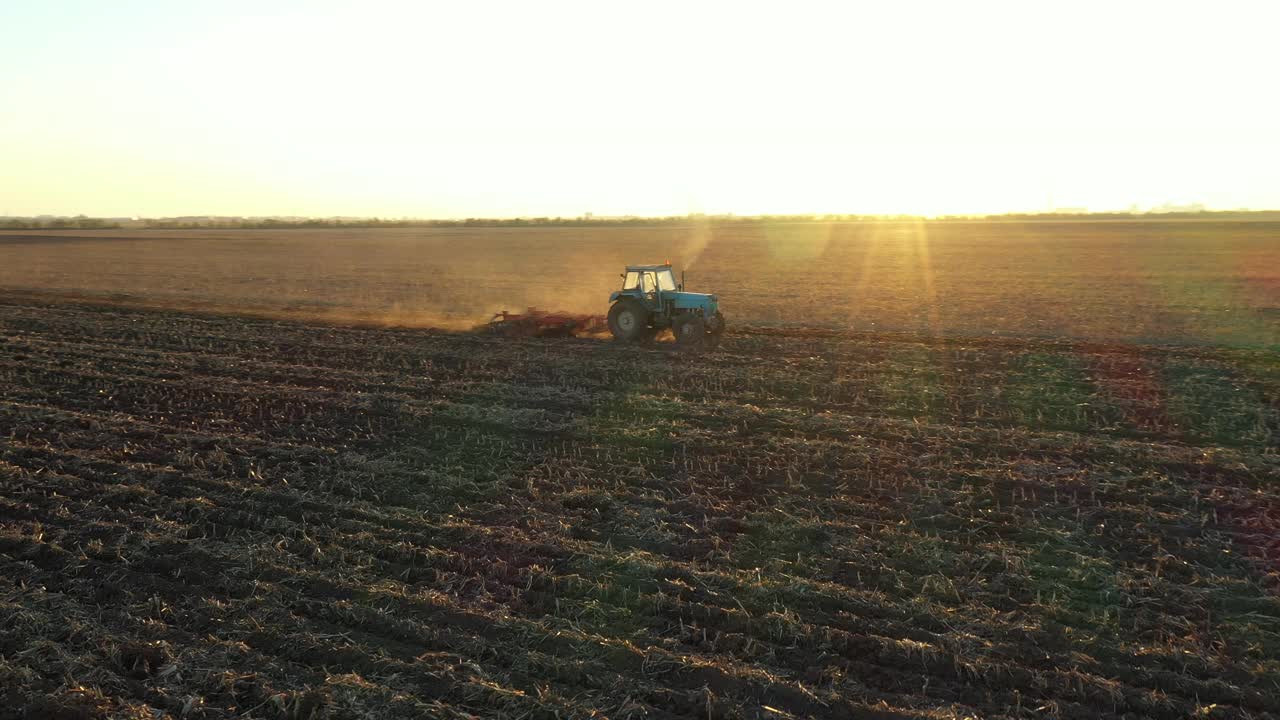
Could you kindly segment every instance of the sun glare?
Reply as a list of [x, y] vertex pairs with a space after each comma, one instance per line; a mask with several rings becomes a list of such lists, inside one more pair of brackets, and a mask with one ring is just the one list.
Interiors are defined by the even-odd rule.
[[316, 4], [303, 13], [279, 0], [252, 3], [81, 5], [68, 14], [39, 3], [11, 3], [0, 10], [9, 37], [0, 49], [0, 78], [24, 111], [0, 116], [6, 142], [1, 211], [142, 215], [198, 213], [449, 217], [733, 213], [984, 213], [1076, 207], [1103, 210], [1193, 201], [1224, 208], [1280, 205], [1270, 169], [1280, 163], [1276, 94], [1263, 91], [1280, 59], [1269, 35], [1280, 6], [1257, 5], [1246, 23], [1230, 12], [1207, 14], [1164, 4], [893, 3], [748, 6], [738, 3], [652, 4], [623, 18], [609, 5], [590, 3]]

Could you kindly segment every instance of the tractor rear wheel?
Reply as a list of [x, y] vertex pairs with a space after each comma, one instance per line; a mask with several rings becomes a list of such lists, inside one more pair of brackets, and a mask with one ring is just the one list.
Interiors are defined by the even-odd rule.
[[706, 334], [706, 326], [704, 320], [698, 315], [684, 315], [676, 318], [673, 322], [672, 329], [678, 346], [690, 349], [698, 348], [703, 344]]
[[608, 315], [608, 326], [614, 338], [621, 341], [630, 342], [638, 340], [645, 336], [649, 328], [649, 312], [642, 306], [633, 300], [623, 299], [616, 302], [611, 308]]

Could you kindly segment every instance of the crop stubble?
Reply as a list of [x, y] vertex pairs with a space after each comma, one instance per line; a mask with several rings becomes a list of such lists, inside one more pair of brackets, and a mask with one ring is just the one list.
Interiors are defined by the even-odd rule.
[[464, 334], [336, 327], [46, 303], [9, 296], [0, 305], [0, 688], [0, 717], [151, 717], [153, 708], [191, 717], [965, 717], [1267, 717], [1280, 713], [1279, 367], [1267, 351], [752, 328], [729, 335], [721, 351], [699, 358], [587, 340], [505, 340]]

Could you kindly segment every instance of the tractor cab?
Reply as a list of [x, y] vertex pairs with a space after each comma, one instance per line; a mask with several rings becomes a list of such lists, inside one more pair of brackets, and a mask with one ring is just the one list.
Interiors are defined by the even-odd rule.
[[671, 328], [679, 343], [688, 344], [717, 343], [725, 323], [715, 295], [685, 292], [683, 282], [677, 282], [670, 262], [659, 265], [638, 265], [625, 267], [622, 289], [610, 295], [611, 307], [608, 324], [615, 338], [626, 341], [649, 341], [661, 330]]
[[642, 299], [651, 304], [657, 302], [659, 291], [667, 293], [677, 292], [683, 288], [676, 283], [672, 268], [668, 264], [659, 266], [628, 266], [623, 277], [624, 281], [621, 293], [615, 293], [611, 300], [616, 300], [616, 296], [624, 294]]

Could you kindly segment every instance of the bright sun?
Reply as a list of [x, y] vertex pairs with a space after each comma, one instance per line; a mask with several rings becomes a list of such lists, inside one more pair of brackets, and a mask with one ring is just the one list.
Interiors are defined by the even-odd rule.
[[720, 213], [967, 213], [1078, 207], [1105, 209], [1193, 200], [1215, 207], [1280, 206], [1271, 169], [1280, 164], [1280, 113], [1269, 73], [1280, 61], [1269, 33], [1280, 19], [1280, 6], [1265, 3], [1236, 14], [1141, 3], [816, 3], [756, 6], [725, 2], [648, 4], [628, 8], [598, 3], [374, 3], [295, 6], [280, 0], [200, 6], [149, 1], [122, 5], [86, 4], [70, 15], [40, 3], [9, 3], [0, 12], [8, 37], [0, 52], [0, 78], [24, 111], [0, 115], [6, 171], [0, 181], [1, 213], [184, 214], [189, 213], [420, 216], [428, 217]]

